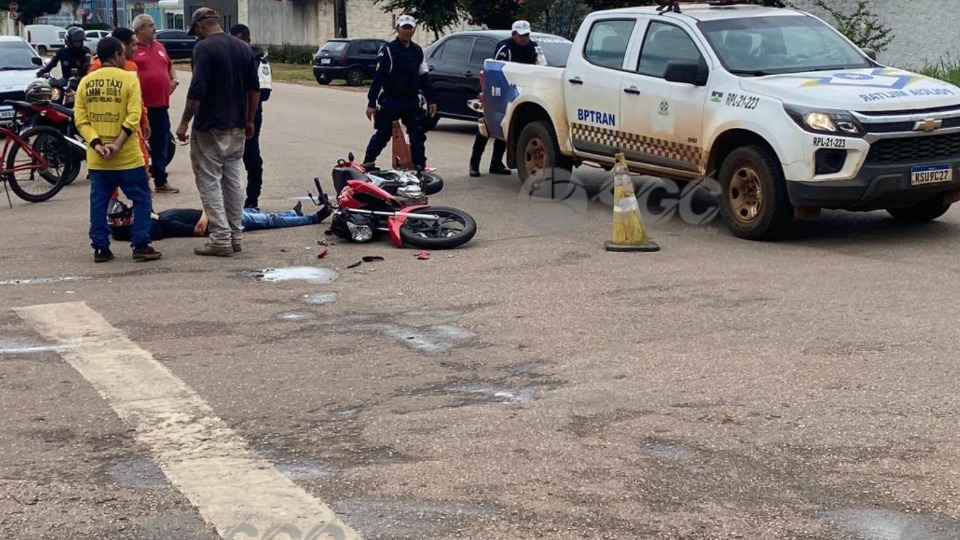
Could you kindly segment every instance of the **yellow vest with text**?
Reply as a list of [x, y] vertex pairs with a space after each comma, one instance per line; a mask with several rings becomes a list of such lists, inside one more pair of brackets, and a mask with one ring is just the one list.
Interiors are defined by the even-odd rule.
[[134, 169], [145, 165], [139, 142], [138, 126], [140, 122], [142, 98], [137, 73], [111, 66], [107, 66], [90, 73], [81, 80], [76, 95], [74, 110], [75, 123], [81, 135], [88, 143], [99, 138], [103, 144], [109, 144], [116, 140], [124, 127], [132, 131], [121, 150], [108, 160], [103, 159], [92, 147], [88, 147], [87, 154], [88, 169], [99, 170], [123, 170]]

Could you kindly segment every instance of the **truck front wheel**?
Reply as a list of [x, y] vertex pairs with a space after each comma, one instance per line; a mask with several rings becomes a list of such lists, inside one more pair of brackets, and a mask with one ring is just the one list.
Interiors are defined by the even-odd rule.
[[529, 179], [536, 183], [542, 181], [555, 181], [558, 174], [563, 176], [558, 180], [568, 181], [572, 167], [569, 159], [561, 153], [556, 136], [551, 126], [546, 121], [535, 121], [524, 127], [519, 136], [516, 149], [516, 162], [519, 178], [522, 183], [526, 183]]
[[785, 179], [781, 167], [774, 154], [767, 148], [760, 146], [746, 146], [735, 150], [727, 156], [720, 169], [720, 182], [722, 189], [720, 209], [724, 223], [735, 236], [751, 240], [775, 240], [786, 232], [794, 216], [787, 191]]

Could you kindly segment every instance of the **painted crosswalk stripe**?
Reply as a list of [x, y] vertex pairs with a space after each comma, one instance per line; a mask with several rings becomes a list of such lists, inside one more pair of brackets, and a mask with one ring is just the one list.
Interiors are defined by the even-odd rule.
[[135, 429], [137, 440], [150, 448], [155, 459], [167, 477], [191, 502], [224, 539], [297, 538], [304, 540], [357, 540], [361, 536], [345, 524], [325, 505], [276, 470], [271, 463], [254, 455], [239, 436], [224, 423], [192, 389], [83, 302], [31, 306], [15, 309], [16, 313], [46, 339], [56, 343], [69, 343], [72, 347], [60, 349], [59, 354], [97, 390], [123, 421]]

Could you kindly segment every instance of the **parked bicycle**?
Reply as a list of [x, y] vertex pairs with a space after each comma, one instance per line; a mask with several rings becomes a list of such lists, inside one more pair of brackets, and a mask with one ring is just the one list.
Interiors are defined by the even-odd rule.
[[29, 202], [40, 202], [48, 200], [58, 193], [65, 185], [69, 150], [65, 138], [56, 129], [40, 126], [31, 128], [19, 133], [0, 125], [0, 136], [3, 140], [2, 154], [0, 152], [0, 180], [4, 185], [4, 189], [10, 208], [12, 203], [7, 186], [20, 198]]

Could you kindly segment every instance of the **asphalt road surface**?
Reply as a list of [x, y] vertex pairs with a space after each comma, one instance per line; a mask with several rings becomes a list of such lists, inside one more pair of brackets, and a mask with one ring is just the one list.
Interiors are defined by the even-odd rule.
[[[83, 177], [48, 202], [0, 208], [0, 539], [366, 538], [371, 539], [663, 539], [943, 540], [960, 538], [960, 379], [957, 365], [960, 210], [924, 226], [898, 224], [883, 213], [826, 213], [779, 244], [735, 240], [712, 216], [709, 196], [690, 194], [671, 216], [648, 210], [646, 224], [662, 251], [650, 254], [604, 252], [612, 227], [606, 172], [584, 168], [575, 177], [587, 186], [560, 203], [525, 196], [516, 177], [467, 177], [472, 125], [444, 120], [428, 139], [428, 157], [447, 182], [431, 202], [465, 209], [477, 219], [480, 233], [466, 247], [418, 260], [413, 249], [339, 243], [318, 260], [325, 225], [248, 233], [242, 254], [229, 259], [194, 257], [200, 238], [158, 241], [162, 261], [134, 264], [125, 245], [115, 244], [116, 261], [94, 266], [86, 233], [88, 184]], [[262, 146], [266, 165], [264, 211], [287, 209], [311, 189], [315, 175], [331, 190], [329, 170], [337, 158], [362, 152], [372, 128], [363, 115], [364, 94], [340, 89], [278, 84], [266, 107]], [[185, 146], [169, 168], [177, 195], [156, 195], [155, 208], [200, 207]], [[176, 125], [185, 91], [174, 94]], [[347, 268], [370, 254], [386, 259]]]

